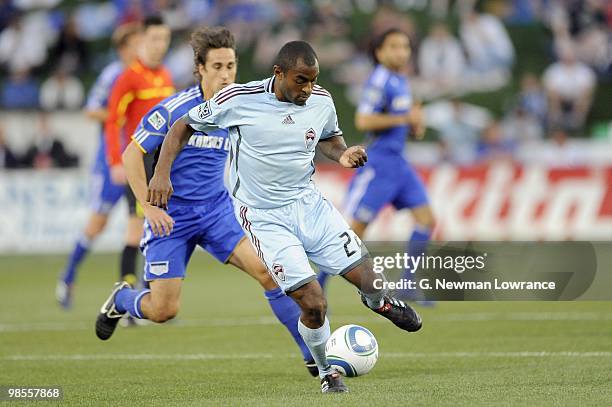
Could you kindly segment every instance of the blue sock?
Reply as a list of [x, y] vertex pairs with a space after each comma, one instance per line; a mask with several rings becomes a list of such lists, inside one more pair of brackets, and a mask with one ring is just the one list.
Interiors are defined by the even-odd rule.
[[[423, 228], [416, 227], [413, 232], [407, 244], [407, 252], [409, 256], [417, 257], [421, 255], [426, 252], [427, 246], [429, 241], [431, 237], [431, 230]], [[410, 280], [414, 279], [414, 275], [411, 271], [411, 267], [407, 267], [404, 271], [403, 277], [402, 278]]]
[[140, 307], [141, 301], [145, 294], [147, 294], [151, 291], [148, 289], [136, 289], [124, 288], [115, 294], [115, 305], [118, 312], [123, 313], [128, 312], [132, 316], [136, 318], [143, 319], [147, 319], [143, 315]]
[[289, 331], [300, 349], [302, 353], [304, 360], [312, 360], [312, 356], [301, 335], [298, 330], [298, 321], [301, 314], [300, 308], [298, 306], [290, 297], [285, 295], [279, 287], [274, 289], [265, 291], [265, 296], [268, 301], [273, 312], [278, 319]]
[[76, 278], [77, 270], [78, 267], [88, 253], [91, 241], [82, 235], [76, 243], [74, 248], [70, 256], [67, 264], [63, 274], [62, 273], [61, 279], [68, 285], [72, 284]]
[[330, 275], [322, 271], [320, 271], [317, 277], [317, 279], [321, 287], [325, 290], [327, 282], [330, 276]]

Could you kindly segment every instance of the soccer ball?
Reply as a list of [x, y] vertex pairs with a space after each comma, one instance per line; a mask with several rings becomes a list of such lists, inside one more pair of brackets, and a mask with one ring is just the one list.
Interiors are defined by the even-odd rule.
[[335, 330], [331, 335], [326, 345], [326, 353], [329, 364], [345, 376], [350, 377], [365, 375], [373, 368], [377, 361], [378, 357], [378, 345], [376, 340], [372, 333], [367, 329], [358, 325], [345, 325]]

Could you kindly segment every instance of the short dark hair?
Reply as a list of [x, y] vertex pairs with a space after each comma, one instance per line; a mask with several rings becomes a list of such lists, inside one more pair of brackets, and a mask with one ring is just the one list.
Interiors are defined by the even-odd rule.
[[313, 48], [306, 41], [292, 41], [285, 44], [278, 53], [275, 61], [275, 65], [278, 65], [281, 69], [284, 72], [295, 67], [300, 59], [306, 66], [313, 66], [317, 63], [318, 58]]
[[202, 27], [197, 29], [191, 34], [190, 41], [194, 54], [194, 75], [201, 81], [201, 77], [198, 70], [198, 65], [205, 65], [208, 52], [212, 49], [229, 48], [235, 50], [235, 39], [231, 32], [225, 27], [218, 26], [216, 27]]
[[393, 27], [386, 30], [377, 36], [373, 38], [370, 44], [369, 50], [370, 56], [376, 64], [381, 63], [376, 56], [376, 52], [381, 48], [385, 41], [388, 36], [394, 34], [402, 34], [408, 37], [407, 33], [399, 28]]
[[160, 15], [149, 15], [144, 19], [143, 24], [143, 29], [145, 30], [151, 26], [154, 26], [165, 25], [165, 23], [163, 19]]

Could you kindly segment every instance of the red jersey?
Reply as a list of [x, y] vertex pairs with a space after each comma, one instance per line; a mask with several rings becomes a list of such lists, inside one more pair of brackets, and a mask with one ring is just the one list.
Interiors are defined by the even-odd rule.
[[148, 68], [137, 60], [123, 71], [112, 86], [108, 102], [108, 117], [105, 123], [106, 155], [109, 166], [121, 164], [121, 155], [143, 116], [152, 108], [175, 91], [169, 71], [162, 65], [154, 69]]

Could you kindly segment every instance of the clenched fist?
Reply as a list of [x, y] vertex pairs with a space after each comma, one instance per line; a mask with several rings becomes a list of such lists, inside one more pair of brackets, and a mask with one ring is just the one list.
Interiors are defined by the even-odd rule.
[[343, 167], [348, 168], [355, 168], [364, 166], [367, 161], [367, 154], [363, 146], [358, 145], [347, 148], [341, 156], [339, 162]]

